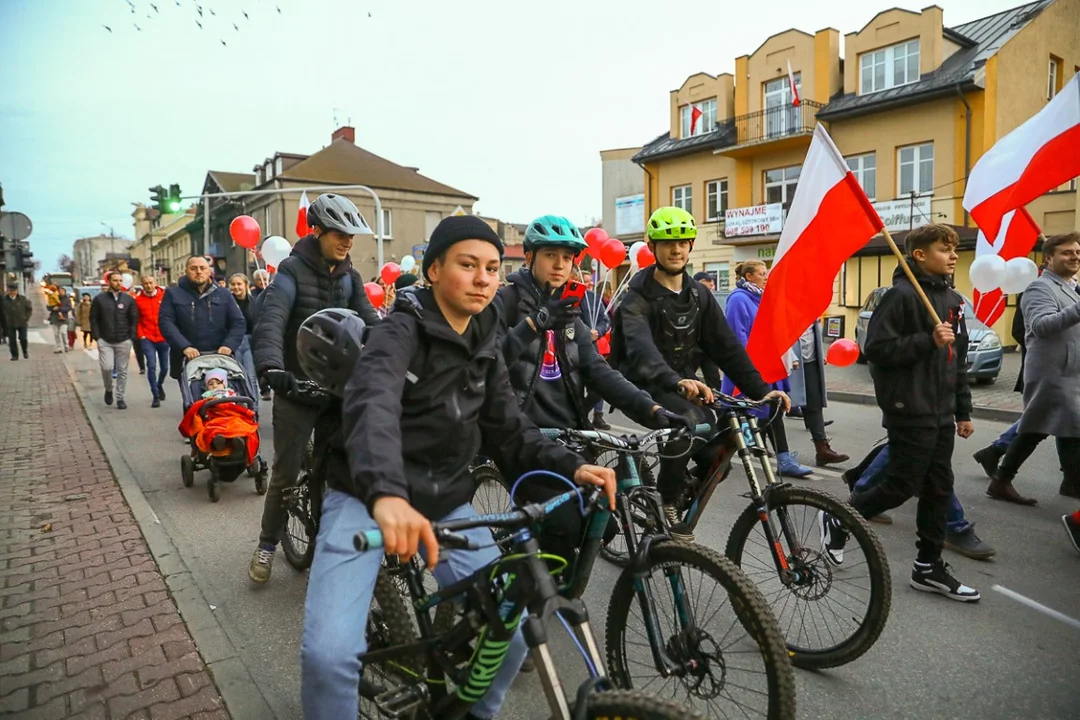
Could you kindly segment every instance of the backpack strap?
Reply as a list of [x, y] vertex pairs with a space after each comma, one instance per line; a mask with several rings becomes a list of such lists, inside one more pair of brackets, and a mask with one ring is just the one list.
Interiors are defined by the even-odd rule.
[[358, 273], [354, 268], [350, 268], [349, 270], [342, 279], [342, 290], [346, 309], [352, 305], [352, 299], [355, 285], [353, 276]]

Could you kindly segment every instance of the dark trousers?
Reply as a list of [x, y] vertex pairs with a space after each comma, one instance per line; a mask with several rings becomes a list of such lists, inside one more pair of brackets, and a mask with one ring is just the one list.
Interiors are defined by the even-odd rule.
[[8, 342], [12, 358], [17, 360], [20, 346], [24, 357], [28, 354], [27, 326], [7, 328], [8, 338]]
[[153, 397], [159, 397], [161, 384], [168, 374], [170, 349], [166, 341], [155, 342], [147, 338], [141, 338], [137, 344], [145, 358], [145, 362], [148, 369], [148, 380]]
[[864, 517], [872, 517], [900, 506], [916, 494], [919, 498], [916, 517], [918, 558], [919, 562], [934, 562], [940, 558], [945, 537], [950, 496], [952, 495], [954, 479], [951, 462], [955, 439], [955, 426], [951, 424], [937, 428], [903, 427], [888, 429], [889, 460], [884, 481], [865, 489], [856, 489], [850, 500], [853, 507]]
[[[706, 446], [691, 455], [687, 452], [691, 443], [691, 438], [685, 437], [666, 444], [663, 450], [664, 457], [660, 458], [659, 475], [657, 479], [658, 489], [662, 498], [665, 503], [672, 503], [677, 500], [683, 484], [687, 467], [691, 459], [695, 459], [699, 465], [708, 466], [717, 451], [715, 446]], [[650, 394], [656, 403], [671, 411], [693, 420], [694, 424], [714, 423], [715, 419], [712, 413], [675, 392], [651, 389]]]
[[[766, 428], [764, 433], [765, 437], [773, 443], [775, 450], [778, 454], [789, 452], [789, 446], [784, 423], [784, 415], [781, 411], [775, 418]], [[762, 424], [763, 420], [758, 423]]]
[[269, 545], [276, 545], [287, 520], [285, 508], [282, 501], [283, 491], [295, 485], [301, 470], [308, 443], [320, 413], [319, 409], [289, 400], [275, 392], [273, 400], [274, 457], [268, 489], [264, 499], [264, 505], [261, 523], [260, 542]]
[[[1049, 435], [1038, 433], [1020, 433], [1009, 444], [1006, 452], [1000, 463], [998, 478], [1006, 482], [1010, 482], [1014, 479], [1020, 468], [1037, 447]], [[1080, 477], [1080, 438], [1074, 438], [1063, 437], [1057, 439], [1057, 449], [1061, 466], [1066, 478], [1073, 478]]]
[[823, 410], [824, 402], [821, 391], [824, 384], [821, 364], [819, 359], [803, 362], [806, 391], [806, 404], [803, 408], [803, 418], [805, 427], [809, 430], [814, 441], [826, 440]]
[[136, 358], [140, 373], [146, 372], [146, 360], [143, 348], [141, 342], [135, 341], [133, 345]]

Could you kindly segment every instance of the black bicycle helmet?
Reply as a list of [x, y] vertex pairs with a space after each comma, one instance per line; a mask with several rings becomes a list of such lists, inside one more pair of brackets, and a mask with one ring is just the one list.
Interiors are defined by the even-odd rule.
[[331, 193], [326, 193], [319, 196], [307, 209], [307, 221], [309, 226], [318, 226], [326, 230], [336, 230], [347, 235], [364, 234], [372, 234], [371, 229], [355, 205], [346, 197]]
[[299, 362], [302, 370], [310, 379], [326, 391], [338, 397], [342, 397], [345, 385], [351, 376], [362, 351], [366, 324], [356, 312], [342, 308], [327, 308], [314, 313], [303, 322], [298, 330], [296, 342]]

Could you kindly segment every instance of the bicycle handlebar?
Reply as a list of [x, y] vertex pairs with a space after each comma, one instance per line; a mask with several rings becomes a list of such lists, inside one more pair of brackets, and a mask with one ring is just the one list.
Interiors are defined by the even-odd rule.
[[782, 400], [779, 398], [773, 398], [766, 400], [755, 401], [745, 397], [735, 397], [718, 391], [714, 391], [716, 398], [712, 406], [717, 409], [730, 409], [759, 408], [779, 404]]
[[[541, 432], [547, 437], [554, 439], [577, 439], [587, 441], [599, 441], [619, 448], [636, 449], [656, 441], [665, 441], [672, 435], [684, 432], [684, 428], [680, 427], [656, 429], [642, 436], [634, 434], [618, 436], [607, 432], [592, 430], [580, 430], [569, 428], [541, 428]], [[705, 423], [695, 425], [694, 432], [696, 436], [709, 436], [713, 431], [712, 425]]]
[[[563, 504], [578, 497], [580, 490], [572, 490], [555, 497], [545, 502], [526, 505], [517, 510], [507, 512], [481, 515], [466, 519], [432, 523], [432, 527], [439, 544], [454, 548], [475, 550], [479, 548], [458, 532], [465, 530], [484, 527], [506, 528], [514, 530], [533, 525]], [[383, 548], [383, 536], [381, 530], [376, 529], [355, 533], [353, 540], [354, 547], [359, 553]], [[592, 489], [587, 500], [588, 505], [595, 503], [599, 496], [599, 489]]]

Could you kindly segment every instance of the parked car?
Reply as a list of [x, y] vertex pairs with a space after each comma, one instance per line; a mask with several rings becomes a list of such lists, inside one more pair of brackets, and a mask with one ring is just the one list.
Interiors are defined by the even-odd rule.
[[89, 294], [92, 301], [102, 290], [102, 286], [98, 283], [97, 285], [85, 286], [78, 286], [72, 289], [76, 292], [76, 296], [80, 301], [83, 294]]
[[[995, 331], [977, 319], [969, 299], [964, 298], [964, 311], [968, 332], [969, 345], [967, 358], [968, 378], [982, 384], [991, 384], [995, 382], [1001, 370], [1003, 359], [1003, 350], [1000, 338]], [[867, 363], [866, 359], [862, 353], [865, 340], [866, 330], [871, 316], [889, 287], [881, 287], [870, 292], [859, 313], [855, 330], [855, 340], [860, 350], [859, 363]]]

